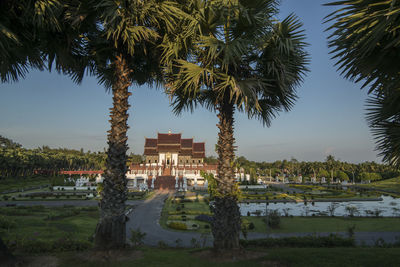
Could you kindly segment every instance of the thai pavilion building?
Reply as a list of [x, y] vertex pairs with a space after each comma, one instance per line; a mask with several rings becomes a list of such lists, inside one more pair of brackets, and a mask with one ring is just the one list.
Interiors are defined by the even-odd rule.
[[144, 153], [145, 159], [145, 163], [141, 164], [131, 164], [127, 176], [129, 189], [144, 189], [148, 188], [159, 189], [185, 189], [189, 186], [204, 186], [206, 183], [201, 175], [201, 171], [216, 175], [217, 171], [217, 165], [209, 165], [204, 163], [205, 153], [205, 142], [195, 142], [193, 138], [182, 138], [181, 133], [169, 133], [158, 133], [156, 138], [145, 138]]

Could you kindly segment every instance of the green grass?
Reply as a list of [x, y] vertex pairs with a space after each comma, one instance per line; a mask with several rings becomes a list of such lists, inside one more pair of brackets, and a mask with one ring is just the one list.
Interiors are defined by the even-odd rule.
[[44, 177], [38, 176], [36, 177], [23, 177], [0, 179], [0, 192], [2, 192], [8, 190], [20, 189], [30, 187], [44, 185], [48, 185], [54, 183], [58, 183], [63, 182], [64, 177]]
[[59, 261], [60, 266], [94, 266], [98, 267], [107, 266], [144, 266], [148, 267], [155, 266], [172, 266], [176, 267], [185, 266], [206, 266], [210, 267], [225, 266], [342, 266], [398, 266], [400, 259], [400, 248], [302, 248], [268, 249], [249, 249], [248, 252], [258, 253], [256, 258], [251, 259], [237, 260], [232, 262], [213, 259], [209, 257], [202, 257], [198, 253], [202, 250], [182, 249], [169, 249], [147, 248], [145, 247], [138, 250], [138, 256], [126, 259], [122, 258], [108, 261], [101, 260], [99, 256], [90, 258], [74, 253], [69, 253], [55, 254]]
[[400, 231], [400, 218], [362, 218], [356, 217], [352, 218], [344, 217], [281, 217], [281, 224], [280, 228], [276, 229], [267, 228], [265, 223], [263, 221], [263, 217], [244, 217], [247, 221], [253, 222], [255, 227], [254, 232], [284, 233], [297, 232], [346, 232], [350, 226], [355, 225], [355, 232], [372, 231], [376, 232], [385, 231]]
[[380, 190], [396, 191], [394, 192], [400, 193], [400, 177], [395, 177], [397, 178], [393, 178], [385, 180], [374, 182], [369, 184], [361, 185], [359, 186], [363, 187], [372, 188]]
[[[98, 208], [92, 208], [58, 207], [46, 208], [42, 206], [25, 207], [21, 206], [19, 207], [1, 207], [0, 210], [2, 217], [15, 223], [15, 228], [7, 229], [0, 229], [0, 235], [6, 240], [10, 240], [28, 238], [33, 238], [44, 241], [56, 240], [59, 238], [67, 236], [79, 239], [87, 240], [94, 232], [99, 216]], [[51, 216], [59, 216], [50, 221], [48, 218], [49, 214]], [[66, 217], [61, 216], [70, 215]]]

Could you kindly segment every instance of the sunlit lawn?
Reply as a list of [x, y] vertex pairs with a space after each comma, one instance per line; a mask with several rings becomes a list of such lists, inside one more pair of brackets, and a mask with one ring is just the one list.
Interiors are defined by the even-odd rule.
[[44, 241], [48, 241], [55, 240], [59, 238], [67, 236], [71, 238], [87, 240], [93, 233], [99, 217], [99, 213], [97, 207], [84, 207], [80, 208], [72, 207], [56, 207], [48, 208], [41, 206], [34, 206], [28, 207], [21, 206], [17, 207], [0, 207], [0, 221], [4, 221], [11, 222], [14, 226], [8, 229], [4, 225], [0, 230], [0, 234], [5, 240], [22, 239], [36, 239]]
[[383, 190], [394, 191], [400, 193], [400, 177], [396, 177], [396, 178], [389, 179], [375, 182], [369, 184], [361, 185], [359, 186], [370, 188], [380, 189]]

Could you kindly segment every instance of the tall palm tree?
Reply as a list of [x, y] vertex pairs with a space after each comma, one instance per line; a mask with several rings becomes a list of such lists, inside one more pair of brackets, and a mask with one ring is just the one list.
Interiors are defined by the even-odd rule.
[[101, 203], [100, 202], [101, 213], [99, 222], [96, 228], [95, 239], [95, 247], [102, 249], [124, 247], [126, 240], [126, 231], [125, 202], [127, 198], [126, 186], [127, 156], [127, 126], [129, 104], [128, 99], [131, 94], [128, 89], [133, 83], [137, 85], [159, 83], [162, 79], [159, 60], [161, 55], [159, 46], [165, 33], [173, 30], [176, 21], [182, 13], [175, 2], [152, 0], [147, 1], [133, 0], [122, 1], [104, 0], [99, 1], [89, 0], [85, 7], [78, 6], [73, 12], [74, 18], [82, 23], [81, 29], [84, 33], [84, 45], [87, 56], [82, 69], [71, 73], [74, 79], [79, 82], [84, 75], [85, 68], [90, 70], [113, 94], [113, 104], [110, 117], [111, 128], [108, 132], [108, 148]]
[[198, 104], [217, 112], [219, 133], [217, 147], [218, 151], [218, 166], [217, 175], [218, 193], [215, 198], [212, 231], [214, 238], [214, 249], [219, 250], [239, 247], [240, 216], [237, 200], [238, 187], [235, 182], [233, 166], [235, 151], [233, 129], [235, 111], [244, 112], [251, 118], [257, 118], [265, 125], [269, 126], [272, 119], [282, 110], [289, 111], [296, 98], [295, 88], [299, 85], [306, 70], [307, 54], [304, 50], [305, 45], [301, 25], [293, 14], [279, 23], [274, 17], [277, 13], [277, 1], [268, 0], [238, 1], [219, 0], [213, 1], [202, 1], [198, 0], [188, 7], [190, 14], [197, 19], [189, 25], [190, 29], [195, 29], [192, 33], [192, 37], [185, 53], [165, 53], [167, 80], [167, 88], [173, 100], [174, 112], [178, 114], [185, 110], [193, 111]]
[[104, 186], [101, 203], [101, 217], [96, 229], [95, 244], [98, 248], [124, 247], [126, 237], [125, 228], [126, 172], [127, 130], [129, 86], [133, 83], [140, 84], [162, 81], [159, 66], [160, 51], [158, 47], [165, 33], [174, 29], [175, 20], [184, 14], [177, 8], [178, 5], [171, 1], [151, 0], [147, 1], [133, 0], [120, 1], [104, 0], [99, 1], [91, 0], [82, 1], [72, 0], [63, 1], [53, 0], [27, 0], [25, 1], [1, 1], [0, 18], [0, 48], [7, 48], [0, 51], [0, 79], [5, 80], [16, 79], [26, 73], [30, 67], [45, 68], [44, 63], [48, 64], [47, 68], [51, 70], [53, 66], [60, 72], [68, 74], [79, 84], [87, 73], [98, 76], [100, 82], [113, 92], [113, 105], [110, 118], [111, 128], [108, 135], [108, 146]]
[[394, 165], [400, 166], [400, 141], [399, 134], [400, 114], [398, 108], [398, 101], [400, 93], [400, 67], [398, 63], [400, 59], [400, 30], [398, 26], [400, 22], [400, 2], [395, 0], [348, 0], [334, 2], [327, 5], [338, 6], [338, 10], [328, 16], [326, 21], [333, 24], [327, 29], [333, 31], [329, 37], [329, 45], [334, 58], [338, 60], [336, 64], [344, 77], [354, 82], [362, 82], [362, 88], [369, 86], [370, 99], [367, 103], [368, 107], [367, 118], [377, 141], [377, 149], [381, 151], [384, 160]]

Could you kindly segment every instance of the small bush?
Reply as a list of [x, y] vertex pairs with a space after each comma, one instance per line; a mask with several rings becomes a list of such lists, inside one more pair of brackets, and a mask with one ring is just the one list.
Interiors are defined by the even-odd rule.
[[202, 247], [201, 246], [200, 242], [195, 238], [192, 238], [190, 242], [191, 242], [191, 247], [198, 248]]
[[274, 228], [279, 228], [280, 224], [280, 215], [278, 211], [279, 210], [273, 210], [268, 213], [268, 215], [267, 222], [269, 227]]
[[176, 242], [176, 247], [179, 248], [183, 247], [182, 246], [182, 242], [183, 243], [182, 239], [178, 238], [177, 240], [176, 238], [175, 244]]
[[213, 217], [203, 214], [199, 214], [201, 215], [197, 215], [195, 218], [195, 220], [201, 221], [204, 222], [211, 223], [213, 221]]
[[168, 227], [173, 229], [180, 230], [187, 230], [187, 225], [185, 223], [179, 222], [169, 222], [168, 225]]
[[130, 240], [133, 246], [139, 246], [144, 244], [144, 239], [146, 235], [146, 233], [142, 233], [139, 228], [135, 231], [136, 230], [131, 230], [131, 235]]
[[255, 228], [255, 226], [253, 222], [250, 222], [249, 226], [248, 227], [249, 230], [254, 230]]
[[158, 243], [158, 247], [161, 248], [167, 248], [168, 246], [164, 241], [160, 240]]

